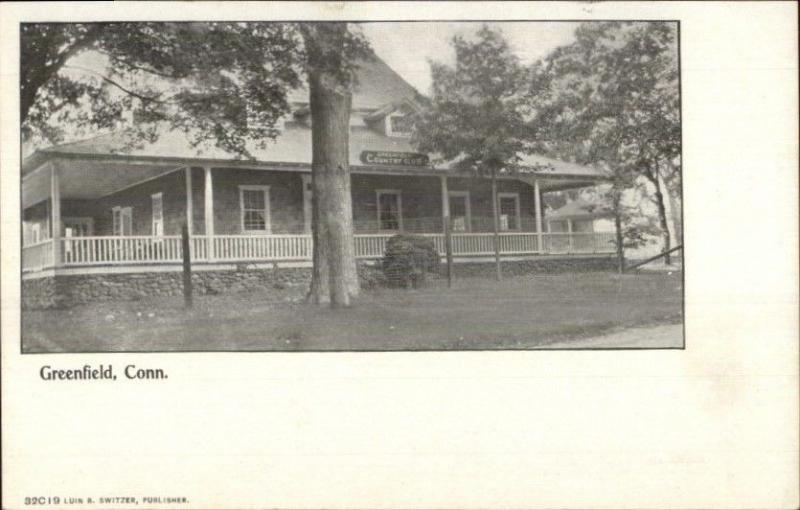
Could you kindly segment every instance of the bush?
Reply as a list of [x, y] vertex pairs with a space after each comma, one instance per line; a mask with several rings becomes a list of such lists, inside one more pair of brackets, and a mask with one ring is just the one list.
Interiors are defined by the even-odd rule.
[[438, 272], [440, 257], [432, 240], [424, 237], [400, 234], [392, 237], [387, 241], [383, 264], [383, 271], [388, 282], [393, 286], [418, 287], [424, 283], [428, 272]]
[[373, 267], [361, 264], [359, 264], [357, 268], [360, 285], [361, 288], [371, 290], [386, 286], [387, 282], [384, 274], [380, 267]]

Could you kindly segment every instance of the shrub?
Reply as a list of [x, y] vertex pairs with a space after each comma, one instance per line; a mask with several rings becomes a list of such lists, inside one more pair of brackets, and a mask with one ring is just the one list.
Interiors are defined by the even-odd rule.
[[358, 264], [358, 275], [361, 289], [375, 289], [386, 286], [387, 282], [384, 274], [380, 267], [373, 267], [361, 264]]
[[438, 272], [440, 258], [431, 239], [418, 236], [400, 234], [392, 237], [387, 241], [383, 264], [383, 270], [388, 282], [394, 286], [417, 287], [424, 283], [428, 272]]

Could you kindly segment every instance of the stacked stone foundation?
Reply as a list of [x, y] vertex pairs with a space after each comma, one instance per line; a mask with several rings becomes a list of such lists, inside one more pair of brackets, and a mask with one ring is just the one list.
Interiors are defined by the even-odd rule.
[[[145, 272], [110, 274], [80, 274], [51, 276], [22, 281], [22, 309], [66, 308], [98, 302], [138, 300], [152, 296], [183, 296], [183, 274], [179, 271], [164, 272]], [[198, 271], [192, 273], [193, 291], [196, 295], [209, 295], [256, 291], [278, 295], [280, 291], [290, 286], [307, 286], [311, 278], [311, 268], [284, 268], [262, 269], [238, 267], [233, 269]]]
[[[153, 296], [183, 296], [183, 274], [179, 271], [150, 272], [75, 274], [63, 274], [23, 280], [22, 285], [22, 309], [36, 309], [66, 308], [100, 302], [138, 300]], [[242, 264], [234, 269], [205, 270], [192, 272], [193, 291], [197, 296], [245, 292], [258, 292], [267, 298], [272, 294], [277, 300], [286, 288], [296, 286], [308, 287], [311, 277], [311, 267], [285, 267], [259, 268]], [[534, 274], [550, 274], [601, 271], [613, 271], [617, 265], [614, 257], [585, 257], [587, 258], [533, 259], [502, 262], [503, 278], [511, 278]], [[494, 262], [466, 262], [453, 265], [456, 278], [494, 277]], [[379, 265], [371, 267], [361, 265], [359, 273], [363, 288], [379, 287], [385, 282]], [[439, 271], [444, 275], [446, 265], [442, 264]]]

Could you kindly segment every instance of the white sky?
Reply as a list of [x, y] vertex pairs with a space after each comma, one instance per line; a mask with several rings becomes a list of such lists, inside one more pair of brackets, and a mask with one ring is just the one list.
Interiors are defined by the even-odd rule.
[[[429, 59], [439, 62], [451, 63], [454, 57], [450, 42], [453, 35], [460, 34], [467, 35], [475, 33], [482, 23], [475, 22], [392, 22], [390, 23], [365, 23], [361, 25], [366, 36], [372, 44], [375, 51], [385, 62], [421, 93], [428, 94], [430, 83]], [[579, 23], [551, 22], [510, 22], [490, 23], [491, 26], [500, 28], [505, 35], [515, 53], [519, 56], [523, 63], [527, 64], [545, 55], [556, 47], [570, 43], [573, 39], [573, 32]]]

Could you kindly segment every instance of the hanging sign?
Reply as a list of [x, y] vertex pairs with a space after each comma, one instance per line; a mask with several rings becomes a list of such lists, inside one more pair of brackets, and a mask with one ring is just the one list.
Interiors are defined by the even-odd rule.
[[362, 151], [360, 155], [360, 159], [362, 163], [370, 165], [387, 165], [400, 166], [423, 167], [429, 166], [429, 159], [427, 155], [418, 153], [383, 151]]

